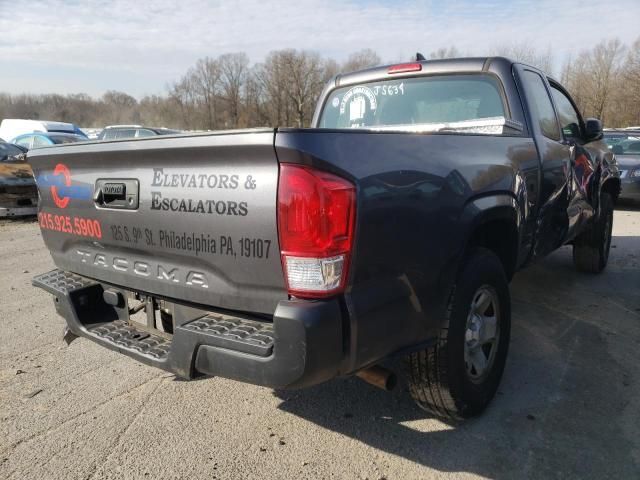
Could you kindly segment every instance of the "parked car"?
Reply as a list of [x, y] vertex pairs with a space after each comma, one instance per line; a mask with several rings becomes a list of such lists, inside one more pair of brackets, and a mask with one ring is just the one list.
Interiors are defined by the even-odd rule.
[[37, 190], [30, 166], [26, 161], [26, 149], [16, 145], [0, 141], [0, 217], [32, 215], [37, 214]]
[[41, 120], [13, 119], [4, 119], [0, 124], [0, 136], [11, 139], [27, 133], [37, 132], [64, 133], [70, 133], [78, 135], [87, 139], [86, 135], [74, 124], [62, 122]]
[[98, 140], [106, 140], [125, 139], [149, 137], [160, 135], [168, 135], [181, 133], [180, 131], [166, 128], [146, 127], [138, 125], [112, 125], [104, 128], [97, 137]]
[[0, 161], [4, 162], [8, 162], [25, 161], [27, 149], [21, 146], [10, 143], [0, 140]]
[[627, 140], [632, 139], [640, 140], [640, 131], [637, 131], [629, 129], [605, 129], [604, 134], [603, 141], [608, 145], [611, 150], [614, 145], [622, 142]]
[[11, 143], [21, 146], [29, 150], [56, 145], [78, 142], [87, 140], [87, 138], [76, 134], [66, 133], [48, 133], [35, 132], [33, 133], [23, 134], [13, 139]]
[[[516, 271], [562, 246], [572, 244], [575, 267], [596, 274], [608, 264], [614, 206], [620, 191], [620, 178], [598, 119], [583, 119], [566, 89], [536, 68], [499, 57], [421, 61], [375, 68], [334, 78], [320, 96], [311, 128], [286, 128], [222, 132], [100, 144], [69, 145], [30, 153], [41, 197], [40, 227], [57, 269], [36, 277], [32, 282], [55, 296], [56, 311], [67, 319], [67, 341], [78, 335], [184, 378], [219, 376], [276, 388], [297, 388], [318, 384], [339, 376], [355, 375], [388, 389], [394, 376], [378, 364], [393, 356], [405, 356], [410, 393], [420, 407], [446, 418], [464, 418], [482, 413], [496, 392], [506, 363], [511, 323], [509, 282]], [[129, 315], [142, 309], [146, 312], [142, 325]]]
[[640, 135], [636, 135], [616, 143], [611, 147], [612, 151], [615, 155], [618, 166], [620, 170], [621, 186], [621, 191], [620, 198], [627, 200], [640, 201]]

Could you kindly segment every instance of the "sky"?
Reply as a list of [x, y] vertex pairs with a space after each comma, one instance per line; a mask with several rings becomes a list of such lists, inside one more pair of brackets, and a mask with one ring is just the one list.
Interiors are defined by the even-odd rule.
[[165, 93], [168, 84], [178, 79], [200, 58], [217, 56], [223, 53], [245, 51], [253, 64], [262, 61], [269, 51], [286, 48], [309, 49], [342, 62], [350, 53], [366, 48], [374, 49], [386, 63], [405, 60], [418, 51], [426, 54], [439, 48], [455, 45], [463, 54], [488, 55], [501, 46], [515, 43], [532, 45], [544, 51], [550, 48], [557, 66], [569, 56], [590, 48], [604, 38], [617, 37], [628, 45], [640, 36], [640, 0], [619, 0], [603, 3], [580, 0], [500, 0], [484, 1], [462, 0], [440, 1], [416, 0], [248, 0], [244, 1], [216, 0], [0, 0], [0, 92], [19, 93], [87, 93], [96, 97], [108, 90], [121, 90], [139, 98], [145, 95]]

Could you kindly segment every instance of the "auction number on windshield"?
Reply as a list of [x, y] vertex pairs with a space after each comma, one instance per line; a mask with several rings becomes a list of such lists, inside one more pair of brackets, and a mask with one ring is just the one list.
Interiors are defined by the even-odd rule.
[[404, 83], [398, 84], [389, 84], [379, 85], [371, 88], [376, 96], [380, 95], [385, 96], [404, 95]]

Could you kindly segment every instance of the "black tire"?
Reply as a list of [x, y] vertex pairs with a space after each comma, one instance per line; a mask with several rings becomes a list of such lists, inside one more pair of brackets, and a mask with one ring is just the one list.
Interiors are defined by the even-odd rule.
[[574, 264], [578, 270], [590, 273], [599, 273], [603, 271], [607, 264], [609, 255], [613, 220], [613, 201], [611, 196], [607, 192], [602, 192], [600, 198], [600, 206], [599, 213], [590, 228], [581, 234], [575, 239], [573, 247], [573, 258]]
[[171, 314], [162, 310], [160, 310], [160, 317], [162, 325], [164, 331], [168, 333], [173, 334], [173, 319]]
[[[420, 407], [440, 417], [451, 419], [461, 419], [476, 416], [485, 409], [495, 394], [504, 370], [509, 345], [511, 316], [508, 283], [502, 264], [496, 255], [488, 249], [478, 248], [471, 252], [461, 268], [449, 300], [446, 318], [435, 345], [424, 350], [406, 356], [407, 377], [412, 397]], [[472, 317], [472, 305], [478, 293], [484, 289], [491, 292], [497, 304], [494, 308], [498, 333], [492, 360], [488, 361], [485, 373], [481, 376], [474, 375], [473, 366], [469, 372], [467, 357], [469, 322]]]

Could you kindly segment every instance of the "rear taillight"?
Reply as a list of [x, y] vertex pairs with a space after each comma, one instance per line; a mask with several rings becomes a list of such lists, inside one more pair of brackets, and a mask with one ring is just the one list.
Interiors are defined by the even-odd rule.
[[280, 173], [278, 192], [278, 230], [283, 268], [289, 294], [300, 298], [318, 298], [331, 296], [344, 290], [346, 281], [353, 242], [356, 197], [354, 185], [343, 178], [307, 167], [282, 163]]

